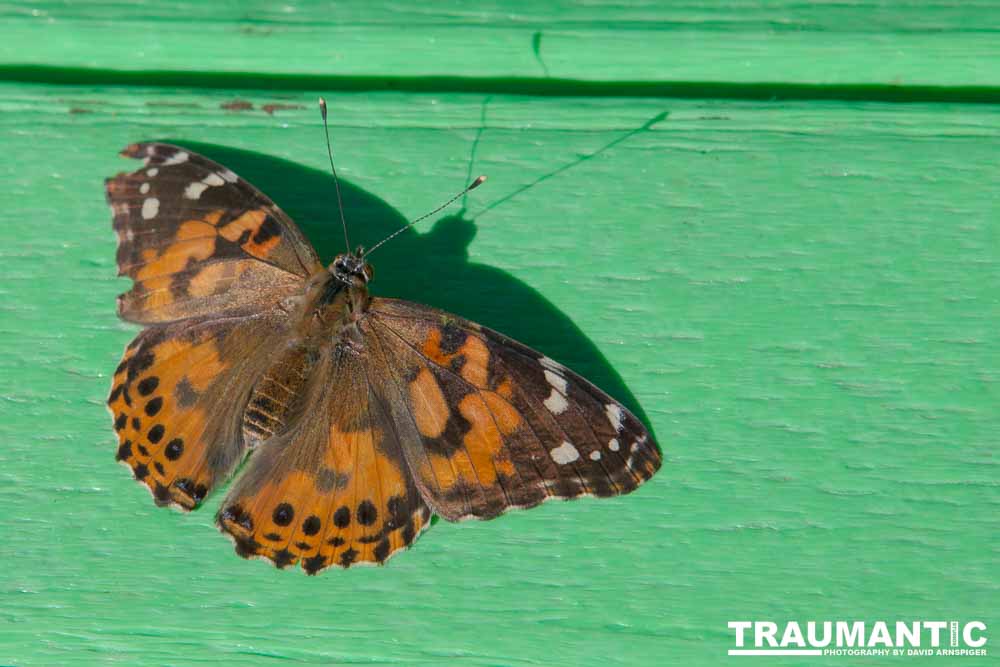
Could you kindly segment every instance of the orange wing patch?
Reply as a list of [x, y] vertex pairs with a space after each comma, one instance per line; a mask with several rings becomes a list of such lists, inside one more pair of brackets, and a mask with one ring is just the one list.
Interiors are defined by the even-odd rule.
[[[444, 331], [435, 326], [428, 331], [421, 347], [426, 357], [447, 368], [453, 367], [460, 360], [459, 376], [478, 390], [466, 394], [457, 401], [458, 411], [469, 427], [463, 438], [463, 447], [452, 455], [459, 468], [458, 480], [470, 485], [476, 484], [486, 487], [497, 486], [499, 475], [514, 475], [514, 466], [504, 450], [504, 438], [515, 432], [523, 422], [519, 413], [508, 400], [511, 395], [511, 379], [505, 378], [499, 386], [491, 389], [489, 381], [489, 351], [484, 342], [471, 334], [451, 354], [441, 349]], [[418, 377], [435, 378], [429, 368], [425, 367], [420, 370]], [[413, 411], [419, 422], [421, 407], [413, 403]], [[442, 466], [434, 461], [436, 457], [432, 456], [432, 465], [439, 470]], [[435, 388], [438, 393], [442, 391], [435, 380]], [[437, 437], [421, 431], [423, 436]]]
[[127, 464], [136, 478], [148, 487], [159, 505], [176, 505], [184, 509], [193, 509], [203, 500], [220, 477], [228, 473], [242, 453], [242, 444], [236, 433], [239, 424], [240, 396], [247, 394], [254, 377], [249, 359], [223, 353], [223, 343], [252, 356], [254, 345], [266, 344], [267, 338], [253, 329], [259, 322], [248, 320], [242, 324], [231, 321], [224, 325], [212, 323], [145, 330], [128, 348], [114, 375], [108, 402], [118, 439], [117, 459]]
[[[237, 553], [245, 557], [262, 556], [282, 568], [299, 562], [310, 575], [331, 566], [347, 567], [359, 563], [383, 563], [396, 551], [408, 547], [428, 525], [430, 513], [397, 462], [377, 451], [374, 443], [380, 434], [376, 431], [341, 432], [334, 426], [330, 431], [323, 464], [317, 467], [272, 470], [255, 489], [231, 493], [218, 519], [220, 528], [234, 539]], [[266, 447], [271, 450], [284, 446], [301, 450], [295, 441], [270, 441]]]
[[119, 298], [119, 313], [124, 319], [144, 323], [172, 321], [191, 317], [216, 316], [231, 311], [255, 308], [262, 311], [285, 296], [299, 292], [306, 278], [321, 267], [315, 252], [292, 222], [272, 201], [228, 170], [202, 156], [165, 144], [134, 144], [122, 154], [143, 159], [147, 167], [127, 174], [120, 174], [106, 182], [106, 195], [114, 215], [113, 226], [119, 238], [117, 258], [120, 274], [134, 278], [134, 288]]
[[444, 430], [449, 418], [450, 410], [441, 389], [430, 370], [426, 368], [421, 368], [416, 377], [409, 385], [410, 404], [414, 405], [414, 415], [418, 429], [423, 436], [433, 438], [439, 437]]
[[204, 457], [205, 449], [198, 443], [206, 428], [206, 412], [196, 404], [185, 408], [180, 404], [202, 394], [212, 380], [225, 369], [211, 340], [193, 342], [167, 340], [149, 349], [128, 350], [116, 374], [108, 405], [114, 416], [119, 443], [117, 458], [131, 467], [136, 478], [148, 486], [158, 504], [177, 504], [186, 509], [193, 509], [205, 496], [216, 480]]
[[249, 210], [237, 218], [219, 227], [218, 231], [221, 236], [229, 241], [237, 243], [250, 255], [263, 259], [267, 259], [280, 241], [280, 228], [273, 218], [269, 218], [266, 210], [262, 209]]
[[300, 280], [268, 264], [263, 264], [227, 249], [224, 244], [237, 245], [249, 256], [266, 260], [280, 241], [280, 229], [264, 209], [254, 209], [225, 224], [218, 225], [224, 214], [222, 210], [209, 211], [201, 219], [184, 221], [178, 228], [173, 242], [165, 246], [144, 248], [137, 260], [121, 267], [121, 272], [130, 275], [136, 281], [133, 289], [121, 297], [119, 303], [123, 314], [134, 312], [166, 312], [184, 316], [186, 302], [240, 290], [251, 289], [267, 281], [255, 274], [265, 274], [279, 285], [283, 283], [298, 284]]
[[453, 352], [447, 352], [442, 349], [443, 330], [438, 327], [433, 327], [428, 332], [422, 346], [423, 356], [443, 367], [448, 367], [457, 359], [462, 359], [461, 375], [464, 379], [479, 389], [487, 388], [489, 352], [485, 344], [478, 338], [474, 336], [468, 336], [462, 344]]
[[217, 519], [220, 529], [233, 538], [237, 553], [245, 557], [262, 556], [282, 568], [299, 562], [309, 575], [331, 566], [347, 567], [359, 563], [383, 563], [398, 550], [408, 547], [429, 524], [430, 511], [415, 488], [391, 429], [374, 423], [369, 394], [355, 383], [363, 371], [349, 362], [332, 377], [328, 358], [314, 369], [311, 404], [306, 411], [315, 418], [299, 422], [294, 429], [272, 437], [254, 455], [247, 471], [227, 497]]

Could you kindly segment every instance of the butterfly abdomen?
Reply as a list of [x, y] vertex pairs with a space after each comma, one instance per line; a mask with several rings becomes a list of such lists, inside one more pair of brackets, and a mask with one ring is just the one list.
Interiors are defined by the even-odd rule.
[[303, 395], [306, 381], [315, 362], [315, 355], [304, 346], [294, 346], [276, 358], [268, 370], [254, 386], [244, 411], [242, 424], [244, 440], [249, 447], [254, 447], [261, 442], [283, 431], [292, 421], [292, 416]]

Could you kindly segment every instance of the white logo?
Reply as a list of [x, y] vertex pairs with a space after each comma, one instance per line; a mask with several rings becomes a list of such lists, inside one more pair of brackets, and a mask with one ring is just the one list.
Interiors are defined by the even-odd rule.
[[747, 621], [728, 621], [728, 628], [734, 632], [734, 647], [727, 652], [731, 656], [981, 656], [987, 654], [986, 624], [981, 621], [878, 621], [872, 622], [839, 620], [777, 623], [770, 621]]

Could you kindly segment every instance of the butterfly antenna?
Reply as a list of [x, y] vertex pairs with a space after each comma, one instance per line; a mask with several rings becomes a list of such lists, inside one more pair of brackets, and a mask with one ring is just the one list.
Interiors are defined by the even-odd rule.
[[320, 96], [319, 101], [320, 110], [323, 122], [329, 161], [335, 185], [339, 212], [342, 224], [347, 252], [351, 253], [351, 248], [348, 237], [348, 234], [340, 186], [332, 155], [332, 151], [327, 122], [327, 105], [324, 98]]
[[470, 191], [476, 188], [487, 180], [485, 175], [480, 175], [469, 185], [449, 200], [435, 209], [411, 221], [382, 240], [366, 251], [362, 257], [363, 260], [378, 248], [419, 222], [437, 213], [446, 208]]

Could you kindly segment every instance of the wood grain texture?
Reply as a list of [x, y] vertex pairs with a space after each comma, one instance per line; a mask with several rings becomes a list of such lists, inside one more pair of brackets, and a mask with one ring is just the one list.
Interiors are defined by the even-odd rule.
[[792, 0], [709, 2], [536, 2], [528, 0], [458, 3], [448, 0], [387, 4], [354, 1], [332, 4], [316, 0], [288, 0], [284, 2], [158, 2], [123, 0], [79, 3], [46, 0], [0, 6], [0, 75], [5, 66], [26, 64], [116, 70], [214, 72], [408, 77], [455, 76], [474, 78], [545, 77], [586, 80], [683, 82], [991, 86], [998, 86], [1000, 7], [994, 0], [888, 3], [877, 0], [805, 3]]
[[209, 664], [604, 665], [719, 664], [732, 642], [725, 622], [736, 619], [982, 619], [996, 629], [998, 383], [998, 131], [995, 107], [975, 106], [621, 100], [386, 94], [329, 96], [334, 140], [356, 241], [369, 243], [401, 221], [429, 210], [478, 172], [491, 179], [465, 201], [465, 211], [428, 222], [375, 255], [374, 293], [415, 299], [475, 317], [625, 391], [644, 412], [667, 454], [666, 466], [646, 487], [625, 498], [549, 505], [487, 523], [436, 524], [415, 547], [384, 568], [330, 572], [316, 579], [237, 559], [211, 523], [219, 494], [190, 516], [160, 509], [114, 460], [114, 439], [103, 403], [114, 364], [135, 329], [114, 318], [114, 296], [128, 285], [115, 277], [114, 240], [100, 182], [131, 165], [115, 153], [128, 142], [152, 138], [188, 143], [250, 177], [297, 219], [327, 259], [340, 248], [314, 93], [296, 95], [0, 85], [0, 225], [9, 239], [0, 250], [0, 507], [0, 554], [5, 570], [0, 595], [0, 664]]

